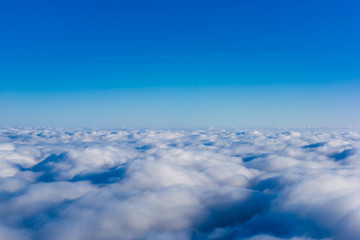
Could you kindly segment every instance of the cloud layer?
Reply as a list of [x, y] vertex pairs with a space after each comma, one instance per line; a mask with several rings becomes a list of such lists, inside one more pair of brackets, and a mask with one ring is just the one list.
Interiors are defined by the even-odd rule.
[[135, 130], [125, 129], [113, 131], [86, 129], [54, 129], [6, 128], [0, 130], [0, 239], [28, 240], [33, 239], [160, 239], [200, 239], [247, 239], [251, 240], [304, 239], [360, 239], [360, 135], [358, 131], [340, 130], [313, 130], [287, 131], [273, 130], [245, 131], [212, 129], [200, 130]]

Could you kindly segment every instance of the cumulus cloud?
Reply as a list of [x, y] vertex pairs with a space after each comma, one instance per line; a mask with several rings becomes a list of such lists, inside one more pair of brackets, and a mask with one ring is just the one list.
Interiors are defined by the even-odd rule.
[[360, 174], [360, 135], [358, 131], [305, 129], [296, 131], [264, 130], [241, 131], [233, 129], [160, 130], [156, 129], [138, 130], [124, 129], [116, 130], [28, 128], [5, 128], [0, 130], [0, 239], [18, 239], [23, 240], [40, 239], [177, 239], [181, 240], [224, 239], [272, 240], [285, 239], [360, 239]]

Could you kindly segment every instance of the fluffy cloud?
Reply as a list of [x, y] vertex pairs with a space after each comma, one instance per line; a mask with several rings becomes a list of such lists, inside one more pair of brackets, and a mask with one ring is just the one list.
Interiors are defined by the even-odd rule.
[[358, 132], [346, 130], [321, 130], [307, 129], [295, 131], [266, 130], [248, 131], [211, 129], [183, 130], [118, 130], [6, 128], [0, 130], [0, 239], [80, 239], [200, 239], [246, 239], [250, 240], [307, 239], [360, 239], [360, 174], [360, 136]]

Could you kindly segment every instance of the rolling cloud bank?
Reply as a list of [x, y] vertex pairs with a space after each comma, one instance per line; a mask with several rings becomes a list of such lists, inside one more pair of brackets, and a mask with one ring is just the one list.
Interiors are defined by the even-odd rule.
[[323, 130], [305, 129], [300, 131], [256, 130], [245, 131], [212, 129], [200, 130], [134, 130], [124, 129], [115, 131], [83, 129], [74, 130], [60, 129], [4, 128], [0, 131], [0, 239], [24, 240], [107, 239], [181, 240], [226, 239], [272, 240], [283, 239], [360, 239], [360, 133], [355, 130]]

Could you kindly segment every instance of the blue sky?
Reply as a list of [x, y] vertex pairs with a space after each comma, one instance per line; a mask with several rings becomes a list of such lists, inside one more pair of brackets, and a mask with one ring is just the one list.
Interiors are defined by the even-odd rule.
[[22, 1], [0, 1], [0, 126], [54, 126], [77, 127], [85, 126], [106, 127], [272, 127], [294, 127], [313, 126], [336, 127], [359, 127], [360, 80], [360, 3], [356, 1], [210, 1], [76, 1]]

